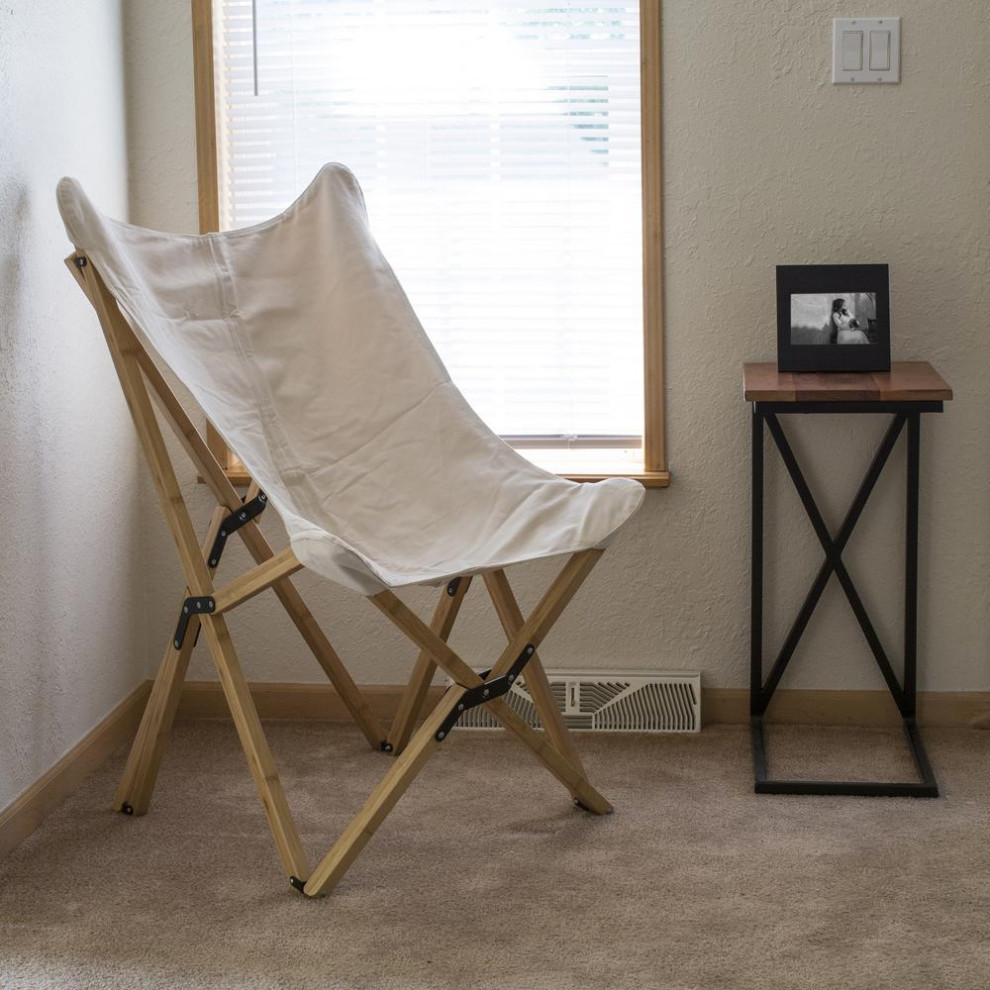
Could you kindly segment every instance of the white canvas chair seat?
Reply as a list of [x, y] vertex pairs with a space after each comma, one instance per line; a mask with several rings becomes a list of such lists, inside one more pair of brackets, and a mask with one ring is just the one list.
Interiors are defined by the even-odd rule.
[[341, 165], [327, 165], [289, 210], [264, 224], [220, 234], [189, 237], [146, 230], [102, 217], [73, 179], [59, 184], [59, 204], [70, 237], [94, 262], [127, 319], [187, 387], [283, 518], [295, 554], [305, 566], [364, 595], [407, 585], [441, 583], [456, 576], [603, 545], [642, 503], [643, 486], [623, 478], [586, 486], [569, 482], [538, 468], [495, 436], [471, 409], [447, 373], [370, 232], [361, 191], [352, 173]]
[[[186, 578], [177, 618], [113, 804], [127, 815], [146, 813], [196, 637], [202, 630], [258, 789], [283, 867], [293, 886], [313, 897], [333, 888], [465, 710], [482, 704], [525, 745], [583, 808], [601, 815], [612, 808], [587, 778], [536, 651], [601, 556], [604, 546], [643, 501], [642, 486], [624, 479], [579, 486], [540, 470], [507, 446], [474, 414], [448, 375], [370, 234], [360, 188], [347, 168], [327, 165], [289, 210], [264, 224], [220, 234], [179, 237], [103, 218], [72, 179], [59, 183], [58, 204], [76, 252], [66, 261], [99, 317]], [[314, 869], [310, 869], [226, 623], [226, 613], [268, 588], [274, 591], [370, 744], [397, 757], [365, 805]], [[290, 580], [303, 566], [364, 595], [420, 649], [409, 684], [387, 733]], [[464, 661], [446, 642], [465, 596], [479, 572], [507, 640], [494, 656]], [[153, 398], [218, 503], [203, 539], [196, 535], [154, 408]], [[162, 363], [185, 385], [254, 479], [243, 501], [163, 375]], [[510, 564], [562, 554], [571, 556], [527, 619], [522, 616], [503, 568]], [[257, 565], [224, 585], [215, 584], [224, 538], [237, 531]], [[416, 584], [444, 585], [429, 625], [408, 608], [391, 589]], [[503, 700], [515, 679], [523, 675], [545, 731], [535, 731]], [[255, 518], [270, 503], [288, 531], [290, 546], [276, 554]], [[453, 682], [420, 727], [415, 728], [438, 666]]]

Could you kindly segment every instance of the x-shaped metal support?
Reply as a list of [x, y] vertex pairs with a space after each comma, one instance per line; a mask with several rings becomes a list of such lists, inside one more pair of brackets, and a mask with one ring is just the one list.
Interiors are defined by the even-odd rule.
[[[777, 416], [778, 410], [773, 403], [754, 403], [753, 425], [753, 559], [750, 708], [756, 791], [765, 793], [848, 794], [899, 796], [937, 796], [937, 785], [916, 725], [918, 510], [920, 415], [918, 404], [904, 403], [895, 408], [869, 403], [854, 406], [838, 403], [821, 403], [816, 412], [894, 412], [894, 416], [834, 539], [829, 531]], [[768, 778], [762, 719], [830, 578], [835, 574], [902, 718], [907, 737], [922, 782], [896, 783], [855, 781], [773, 780]], [[845, 564], [842, 555], [898, 439], [906, 426], [908, 447], [905, 579], [904, 679], [900, 682]], [[765, 682], [763, 672], [763, 425], [768, 429], [826, 556], [789, 630]]]

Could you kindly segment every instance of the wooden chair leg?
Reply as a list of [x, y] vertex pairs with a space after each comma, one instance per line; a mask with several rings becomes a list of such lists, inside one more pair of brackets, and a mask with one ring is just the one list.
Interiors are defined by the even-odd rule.
[[137, 816], [145, 815], [149, 808], [160, 765], [174, 719], [193, 646], [193, 641], [199, 626], [198, 617], [194, 616], [190, 621], [182, 648], [177, 650], [170, 641], [158, 671], [113, 801], [114, 810]]
[[[516, 630], [492, 671], [492, 677], [497, 677], [509, 669], [525, 644], [538, 647], [578, 590], [603, 553], [599, 550], [589, 550], [573, 554], [531, 614]], [[613, 807], [591, 785], [579, 762], [576, 766], [553, 744], [549, 732], [545, 735], [534, 730], [501, 699], [489, 703], [489, 709], [502, 724], [527, 745], [552, 774], [568, 788], [576, 801], [588, 810], [600, 814], [609, 813]], [[508, 601], [502, 593], [509, 585], [501, 583], [496, 591], [504, 609]]]
[[[553, 696], [551, 686], [538, 655], [534, 654], [527, 664], [524, 676], [527, 689], [533, 700], [545, 730], [556, 748], [575, 768], [583, 773], [583, 767], [573, 737], [567, 728]], [[484, 574], [484, 581], [507, 638], [511, 641], [523, 627], [524, 620], [504, 570], [498, 570]]]
[[[199, 627], [199, 618], [195, 614], [191, 618], [181, 649], [176, 649], [171, 637], [155, 680], [114, 798], [113, 809], [138, 816], [145, 814], [149, 808], [159, 769], [180, 697], [182, 686]], [[224, 507], [218, 507], [214, 513], [202, 547], [205, 560], [226, 514]], [[186, 590], [175, 613], [188, 595]]]
[[[313, 872], [303, 891], [312, 897], [333, 889], [441, 742], [436, 738], [441, 726], [465, 696], [467, 689], [482, 685], [482, 680], [441, 638], [437, 630], [428, 626], [391, 592], [382, 592], [369, 599], [439, 666], [460, 680], [451, 686], [372, 793], [367, 802]], [[505, 673], [528, 645], [538, 646], [602, 554], [598, 550], [574, 553], [534, 610], [510, 641], [493, 669], [491, 678]], [[500, 698], [488, 703], [493, 714], [526, 745], [584, 808], [601, 814], [611, 810], [611, 805], [590, 785], [583, 771], [573, 766], [553, 745], [549, 736], [532, 729]]]
[[288, 876], [304, 881], [309, 877], [307, 860], [276, 770], [273, 759], [245, 678], [241, 669], [223, 616], [203, 615], [201, 622], [239, 737], [266, 813], [282, 865]]
[[[466, 693], [466, 689], [454, 684], [416, 733], [358, 813], [314, 870], [304, 888], [306, 894], [312, 896], [330, 892], [340, 880], [440, 744], [436, 737], [438, 730]], [[609, 813], [613, 808], [590, 784], [582, 771], [576, 770], [554, 747], [545, 736], [529, 727], [501, 698], [488, 706], [499, 720], [531, 749], [534, 754], [570, 791], [576, 802], [590, 811], [600, 814]]]
[[[412, 674], [389, 733], [388, 741], [396, 755], [404, 749], [408, 742], [436, 670], [436, 664], [428, 651], [421, 649]], [[437, 604], [430, 627], [445, 643], [450, 634], [464, 598], [471, 584], [471, 575], [451, 582], [445, 587]]]
[[613, 806], [592, 786], [583, 769], [576, 768], [558, 751], [548, 737], [529, 726], [502, 698], [489, 703], [489, 709], [502, 725], [526, 745], [551, 774], [567, 788], [575, 802], [586, 810], [596, 814], [607, 814], [613, 812]]
[[412, 738], [409, 744], [396, 759], [365, 804], [314, 870], [304, 888], [306, 894], [312, 896], [330, 892], [336, 885], [440, 744], [435, 737], [441, 725], [463, 696], [466, 690], [455, 685], [446, 692], [440, 702]]
[[[572, 555], [528, 619], [520, 625], [495, 663], [490, 678], [498, 677], [507, 672], [527, 645], [539, 646], [601, 556], [601, 550], [588, 550]], [[529, 747], [551, 772], [568, 787], [574, 797], [590, 810], [606, 814], [612, 806], [590, 785], [579, 762], [576, 767], [557, 749], [551, 739], [529, 727], [502, 699], [487, 703], [492, 713]], [[383, 592], [369, 599], [461, 686], [474, 687], [482, 683], [480, 677], [442, 639], [391, 592]]]

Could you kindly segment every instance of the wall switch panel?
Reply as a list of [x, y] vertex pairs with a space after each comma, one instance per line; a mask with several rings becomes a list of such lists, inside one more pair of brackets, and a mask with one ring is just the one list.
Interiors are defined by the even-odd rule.
[[900, 82], [900, 17], [883, 17], [879, 18], [839, 18], [833, 20], [833, 62], [832, 83], [884, 84]]

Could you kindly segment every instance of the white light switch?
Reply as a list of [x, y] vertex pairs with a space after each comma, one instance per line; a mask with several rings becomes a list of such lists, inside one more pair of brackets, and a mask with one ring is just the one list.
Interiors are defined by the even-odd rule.
[[833, 83], [899, 83], [900, 17], [883, 17], [879, 18], [838, 18], [833, 20]]
[[863, 31], [843, 31], [842, 36], [842, 69], [846, 71], [858, 71], [863, 69]]
[[873, 71], [888, 71], [890, 67], [890, 32], [882, 30], [870, 30], [869, 35], [869, 69]]

